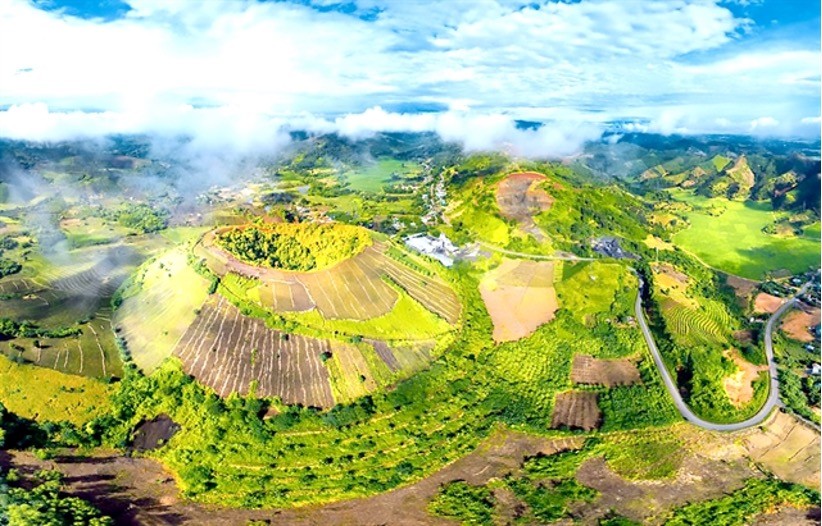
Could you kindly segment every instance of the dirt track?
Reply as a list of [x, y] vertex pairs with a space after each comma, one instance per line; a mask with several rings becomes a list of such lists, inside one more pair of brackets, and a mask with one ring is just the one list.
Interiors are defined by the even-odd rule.
[[[585, 437], [547, 438], [502, 430], [495, 433], [475, 451], [415, 484], [368, 498], [293, 510], [242, 510], [213, 508], [181, 500], [172, 476], [158, 463], [148, 458], [126, 458], [114, 453], [100, 452], [91, 457], [66, 456], [44, 461], [26, 452], [0, 452], [0, 467], [12, 466], [26, 473], [45, 468], [58, 469], [65, 474], [69, 493], [88, 499], [122, 525], [243, 525], [250, 520], [267, 520], [274, 525], [343, 525], [374, 526], [387, 524], [403, 526], [446, 525], [455, 523], [428, 516], [426, 506], [444, 483], [460, 479], [476, 486], [517, 471], [526, 457], [581, 447]], [[685, 444], [682, 463], [675, 476], [664, 481], [627, 480], [615, 473], [601, 457], [593, 457], [583, 464], [576, 477], [579, 482], [601, 492], [601, 497], [592, 503], [574, 506], [573, 514], [584, 524], [594, 524], [611, 510], [643, 523], [658, 524], [671, 507], [721, 496], [742, 486], [747, 478], [763, 476], [749, 458], [791, 481], [807, 483], [819, 480], [819, 437], [793, 417], [779, 413], [761, 426], [734, 433], [721, 433], [705, 431], [685, 423], [655, 431], [680, 437]], [[784, 510], [756, 518], [756, 522], [764, 524], [818, 524], [819, 508], [809, 510]], [[501, 494], [500, 515], [514, 517], [519, 504], [513, 496]], [[624, 432], [605, 435], [618, 442]]]
[[25, 473], [44, 468], [56, 468], [66, 474], [71, 493], [89, 499], [119, 524], [130, 525], [212, 525], [216, 526], [241, 525], [250, 520], [269, 520], [270, 524], [296, 526], [321, 525], [325, 526], [344, 525], [375, 526], [388, 524], [401, 526], [450, 525], [454, 523], [433, 517], [426, 513], [427, 502], [436, 494], [441, 484], [455, 480], [465, 480], [472, 484], [484, 484], [494, 477], [500, 477], [518, 468], [525, 457], [540, 453], [549, 454], [581, 446], [583, 438], [549, 439], [510, 432], [501, 432], [492, 437], [474, 452], [415, 484], [372, 497], [317, 507], [280, 511], [214, 509], [181, 500], [171, 477], [159, 463], [149, 459], [115, 456], [65, 457], [43, 462], [27, 452], [13, 452], [0, 458], [0, 465], [12, 465]]

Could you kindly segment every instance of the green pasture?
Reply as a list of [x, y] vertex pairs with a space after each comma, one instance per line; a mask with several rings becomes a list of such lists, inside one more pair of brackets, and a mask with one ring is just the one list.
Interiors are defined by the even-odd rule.
[[353, 190], [374, 193], [379, 192], [383, 186], [390, 181], [393, 174], [400, 176], [398, 177], [414, 176], [418, 175], [420, 171], [420, 165], [414, 162], [388, 158], [381, 158], [372, 164], [344, 172], [343, 176], [347, 181]]
[[[806, 229], [805, 235], [800, 237], [782, 237], [762, 232], [763, 228], [782, 216], [785, 212], [774, 212], [768, 203], [741, 202], [731, 201], [721, 198], [706, 198], [682, 191], [672, 192], [676, 199], [690, 204], [694, 208], [686, 213], [690, 227], [674, 235], [674, 242], [684, 249], [692, 252], [708, 264], [720, 270], [750, 279], [762, 279], [767, 272], [786, 269], [794, 273], [802, 272], [813, 266], [820, 266], [819, 225]], [[721, 208], [725, 210], [720, 215], [709, 215], [708, 210]]]

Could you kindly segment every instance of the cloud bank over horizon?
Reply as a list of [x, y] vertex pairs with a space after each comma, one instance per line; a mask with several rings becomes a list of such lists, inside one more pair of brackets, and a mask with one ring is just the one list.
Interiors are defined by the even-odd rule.
[[[447, 3], [392, 0], [302, 0], [270, 2], [253, 0], [102, 0], [84, 11], [63, 0], [10, 0], [0, 5], [0, 137], [50, 141], [125, 133], [190, 136], [203, 145], [253, 151], [287, 143], [287, 131], [334, 132], [357, 139], [381, 131], [432, 131], [471, 150], [501, 148], [528, 157], [572, 155], [586, 140], [597, 139], [613, 121], [628, 121], [627, 129], [664, 133], [735, 133], [761, 136], [818, 138], [820, 122], [819, 5], [768, 0], [756, 4], [705, 0], [659, 0], [652, 2], [521, 2], [510, 0], [456, 0]], [[516, 126], [517, 119], [546, 123], [541, 128], [524, 130]]]

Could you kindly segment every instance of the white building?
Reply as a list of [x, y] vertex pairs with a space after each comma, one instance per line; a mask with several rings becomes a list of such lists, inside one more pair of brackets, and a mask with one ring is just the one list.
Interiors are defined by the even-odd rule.
[[408, 248], [438, 260], [446, 267], [451, 267], [454, 262], [454, 257], [458, 249], [442, 232], [439, 237], [435, 238], [427, 234], [417, 234], [409, 236], [405, 240], [405, 244]]

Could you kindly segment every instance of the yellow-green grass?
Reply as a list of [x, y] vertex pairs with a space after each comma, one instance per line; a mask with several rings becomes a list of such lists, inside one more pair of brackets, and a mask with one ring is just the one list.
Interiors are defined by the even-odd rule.
[[515, 230], [514, 223], [509, 224], [501, 217], [496, 200], [494, 187], [487, 184], [482, 180], [476, 180], [467, 184], [450, 200], [450, 204], [446, 214], [449, 220], [448, 222], [457, 235], [461, 231], [468, 232], [473, 238], [503, 247], [508, 245]]
[[[729, 201], [723, 198], [707, 198], [683, 191], [673, 191], [672, 196], [693, 206], [692, 210], [686, 213], [690, 226], [674, 235], [674, 243], [696, 255], [708, 264], [720, 270], [749, 279], [762, 279], [767, 272], [786, 269], [794, 273], [804, 271], [813, 266], [819, 267], [820, 246], [818, 237], [782, 237], [762, 232], [764, 227], [785, 216], [786, 212], [772, 211], [769, 204], [763, 203]], [[726, 210], [720, 216], [712, 216], [707, 212], [716, 205], [720, 205]], [[811, 233], [818, 231], [812, 228]]]
[[139, 268], [123, 290], [123, 304], [115, 311], [114, 324], [126, 341], [127, 347], [135, 363], [145, 372], [151, 372], [171, 353], [179, 340], [196, 317], [196, 311], [204, 302], [208, 294], [209, 282], [193, 270], [187, 263], [187, 252], [181, 247], [169, 251]]
[[716, 171], [720, 171], [729, 165], [732, 161], [728, 158], [721, 155], [717, 155], [710, 159]]
[[23, 417], [43, 421], [66, 421], [81, 425], [90, 420], [107, 409], [109, 396], [115, 387], [98, 380], [61, 373], [57, 371], [32, 365], [16, 363], [0, 354], [0, 400], [7, 409]]
[[818, 222], [807, 226], [803, 228], [803, 236], [814, 241], [818, 243], [822, 232], [822, 225]]
[[411, 197], [387, 201], [376, 201], [362, 198], [359, 194], [330, 197], [311, 195], [304, 197], [310, 202], [313, 209], [324, 209], [333, 214], [346, 214], [355, 218], [360, 218], [394, 216], [405, 216], [419, 221], [419, 213], [415, 212], [415, 201]]
[[695, 309], [689, 308], [672, 301], [666, 301], [662, 303], [662, 310], [669, 329], [675, 340], [680, 344], [686, 346], [694, 346], [708, 344], [723, 344], [727, 342], [727, 327], [731, 326], [733, 322], [722, 304], [713, 300], [702, 298], [699, 301], [699, 307]]
[[326, 319], [315, 309], [303, 313], [289, 312], [280, 313], [284, 318], [321, 331], [335, 332], [345, 335], [388, 340], [421, 340], [435, 338], [451, 331], [452, 327], [448, 322], [428, 310], [398, 287], [394, 287], [399, 295], [399, 299], [391, 311], [384, 315], [365, 320], [338, 320]]
[[635, 296], [637, 289], [637, 279], [621, 263], [589, 262], [565, 263], [563, 271], [564, 279], [557, 284], [556, 288], [560, 303], [563, 309], [569, 311], [576, 318], [581, 321], [588, 321], [591, 316], [610, 313], [618, 293], [625, 293]]
[[649, 234], [643, 242], [651, 249], [666, 250], [674, 250], [674, 245], [659, 238], [650, 234]]
[[384, 185], [390, 181], [392, 174], [396, 173], [399, 177], [408, 176], [415, 176], [419, 174], [421, 168], [418, 164], [413, 162], [387, 158], [382, 158], [370, 165], [345, 172], [343, 175], [353, 190], [368, 192], [378, 192]]
[[605, 439], [599, 449], [603, 452], [608, 465], [615, 473], [628, 480], [656, 480], [670, 478], [675, 476], [687, 452], [683, 447], [682, 440], [679, 434], [679, 425], [668, 428], [644, 432], [640, 434], [620, 434], [611, 436]]
[[160, 232], [161, 236], [166, 239], [177, 245], [197, 240], [201, 236], [211, 228], [209, 227], [192, 227], [182, 226], [165, 229]]
[[112, 243], [127, 236], [137, 233], [133, 230], [97, 217], [88, 217], [80, 219], [68, 219], [61, 222], [60, 227], [66, 236], [70, 246], [75, 248], [80, 247]]
[[503, 220], [495, 215], [486, 212], [474, 207], [469, 204], [465, 204], [450, 216], [450, 221], [453, 226], [457, 222], [472, 233], [478, 239], [499, 246], [506, 247], [510, 241], [512, 234], [512, 228]]
[[[346, 403], [376, 390], [380, 384], [376, 379], [371, 365], [377, 363], [373, 360], [366, 360], [367, 346], [358, 347], [352, 344], [331, 341], [331, 357], [326, 360], [325, 364], [329, 372], [332, 392], [336, 403]], [[383, 377], [389, 376], [386, 368], [383, 364], [382, 369], [386, 370], [378, 372]], [[374, 349], [370, 349], [371, 355]]]

